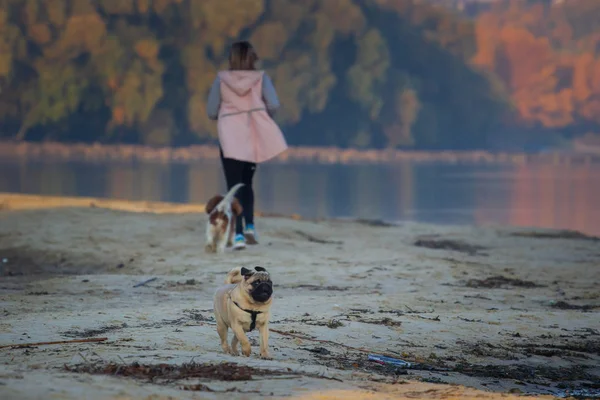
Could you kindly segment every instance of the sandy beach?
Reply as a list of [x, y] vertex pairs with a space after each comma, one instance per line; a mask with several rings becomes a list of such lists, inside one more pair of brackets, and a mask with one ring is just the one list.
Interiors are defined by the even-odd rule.
[[[0, 346], [106, 337], [99, 342], [0, 348], [0, 399], [156, 399], [179, 398], [226, 399], [275, 398], [310, 399], [518, 398], [523, 394], [534, 394], [537, 399], [600, 394], [600, 240], [574, 232], [498, 227], [441, 226], [410, 223], [391, 225], [378, 221], [303, 220], [271, 216], [257, 219], [261, 245], [221, 255], [204, 254], [204, 217], [202, 206], [0, 194]], [[248, 358], [222, 354], [213, 320], [212, 295], [231, 267], [263, 265], [272, 275], [275, 291], [270, 340], [272, 360], [258, 359], [258, 332], [250, 333], [254, 353]], [[369, 362], [368, 354], [383, 354], [412, 363], [409, 369]], [[195, 375], [180, 373], [179, 367], [202, 369]]]

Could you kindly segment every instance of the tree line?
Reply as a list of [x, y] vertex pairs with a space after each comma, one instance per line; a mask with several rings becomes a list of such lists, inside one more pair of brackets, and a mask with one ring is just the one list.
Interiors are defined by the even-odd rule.
[[206, 95], [217, 71], [227, 66], [227, 47], [234, 39], [251, 39], [265, 68], [275, 83], [283, 107], [276, 117], [291, 145], [375, 148], [466, 149], [534, 143], [557, 143], [585, 133], [600, 132], [600, 0], [571, 0], [564, 2], [517, 0], [497, 2], [469, 16], [431, 4], [414, 0], [0, 0], [0, 139], [45, 140], [68, 142], [135, 143], [173, 146], [215, 142], [216, 125], [205, 116]]

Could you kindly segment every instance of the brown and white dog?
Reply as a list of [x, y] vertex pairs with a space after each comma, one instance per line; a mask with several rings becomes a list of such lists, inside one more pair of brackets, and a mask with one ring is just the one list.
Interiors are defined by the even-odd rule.
[[209, 216], [206, 228], [206, 242], [205, 251], [211, 253], [217, 252], [224, 253], [226, 246], [232, 246], [232, 238], [235, 231], [236, 216], [241, 215], [243, 209], [240, 203], [234, 196], [239, 188], [244, 185], [242, 183], [234, 185], [225, 196], [217, 195], [210, 199], [204, 209]]

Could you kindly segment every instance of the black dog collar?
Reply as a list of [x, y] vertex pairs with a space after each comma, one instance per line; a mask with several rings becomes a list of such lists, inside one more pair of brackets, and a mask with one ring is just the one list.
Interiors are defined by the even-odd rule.
[[252, 331], [255, 329], [256, 325], [256, 317], [263, 312], [259, 311], [247, 310], [243, 308], [236, 302], [231, 299], [234, 304], [239, 308], [244, 311], [250, 314], [251, 314], [251, 323], [250, 328], [248, 332]]

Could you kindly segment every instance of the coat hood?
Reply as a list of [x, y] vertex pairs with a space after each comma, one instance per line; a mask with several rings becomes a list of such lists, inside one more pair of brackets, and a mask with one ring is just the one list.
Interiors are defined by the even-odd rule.
[[242, 96], [249, 92], [262, 77], [264, 71], [256, 71], [236, 70], [234, 71], [223, 71], [219, 72], [219, 77], [222, 82], [238, 95]]

